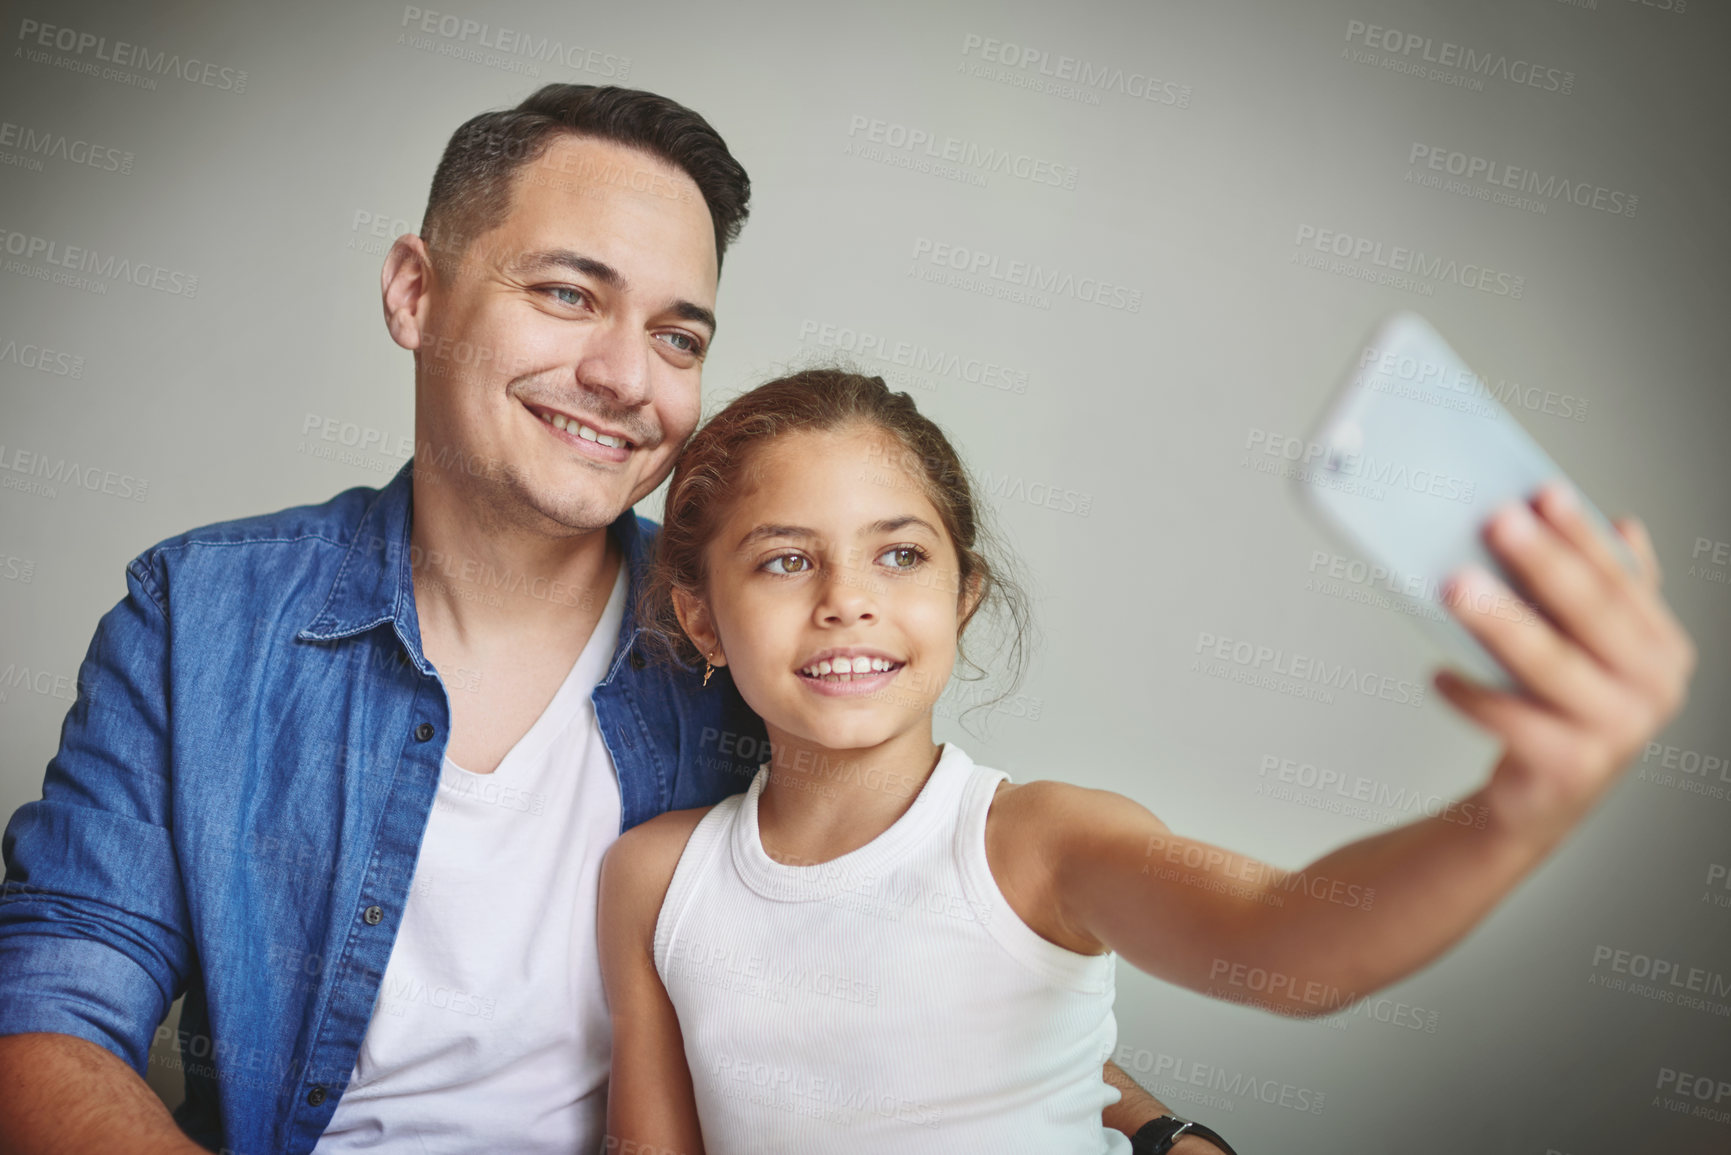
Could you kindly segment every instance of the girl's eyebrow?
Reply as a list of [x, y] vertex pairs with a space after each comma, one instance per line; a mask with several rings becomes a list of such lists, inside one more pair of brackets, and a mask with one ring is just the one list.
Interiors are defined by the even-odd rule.
[[765, 523], [759, 525], [744, 535], [736, 546], [736, 552], [742, 552], [755, 543], [766, 539], [790, 537], [795, 538], [814, 538], [818, 536], [815, 530], [806, 527]]
[[895, 518], [881, 519], [864, 527], [863, 532], [868, 535], [893, 533], [909, 526], [915, 526], [923, 528], [935, 537], [939, 536], [939, 531], [924, 519], [913, 515], [905, 515]]
[[[762, 540], [778, 538], [817, 538], [821, 536], [816, 530], [801, 526], [766, 523], [757, 526], [744, 535], [736, 547], [736, 552], [742, 552], [752, 545]], [[860, 533], [867, 536], [890, 533], [912, 526], [923, 528], [935, 537], [939, 536], [938, 530], [924, 519], [914, 515], [904, 515], [899, 517], [880, 519], [863, 526]]]

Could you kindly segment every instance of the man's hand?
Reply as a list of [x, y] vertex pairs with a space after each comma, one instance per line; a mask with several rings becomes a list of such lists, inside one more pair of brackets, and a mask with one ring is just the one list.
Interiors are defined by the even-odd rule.
[[1512, 504], [1491, 520], [1486, 537], [1493, 551], [1529, 593], [1541, 614], [1493, 614], [1493, 607], [1514, 603], [1516, 595], [1490, 574], [1475, 567], [1447, 592], [1451, 613], [1514, 674], [1525, 692], [1501, 692], [1441, 670], [1434, 682], [1446, 699], [1476, 724], [1501, 738], [1506, 746], [1487, 789], [1494, 819], [1503, 827], [1549, 842], [1560, 838], [1587, 812], [1650, 738], [1682, 709], [1697, 650], [1659, 595], [1660, 571], [1650, 539], [1637, 519], [1624, 518], [1615, 525], [1640, 562], [1641, 574], [1631, 576], [1613, 553], [1610, 544], [1584, 516], [1571, 490], [1561, 482], [1546, 486], [1535, 503], [1538, 516], [1523, 503]]
[[[1115, 1064], [1109, 1061], [1104, 1066], [1104, 1080], [1122, 1093], [1118, 1103], [1108, 1106], [1103, 1113], [1104, 1125], [1131, 1137], [1149, 1121], [1171, 1113], [1168, 1108], [1133, 1080]], [[1171, 1149], [1171, 1155], [1226, 1155], [1213, 1144], [1200, 1138], [1186, 1135], [1180, 1138]]]

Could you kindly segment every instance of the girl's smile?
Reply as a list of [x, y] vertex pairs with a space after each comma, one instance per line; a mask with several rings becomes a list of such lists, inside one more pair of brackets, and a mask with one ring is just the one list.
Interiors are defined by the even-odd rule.
[[873, 648], [853, 646], [849, 647], [830, 647], [800, 667], [797, 672], [815, 693], [837, 696], [872, 693], [887, 687], [906, 663]]

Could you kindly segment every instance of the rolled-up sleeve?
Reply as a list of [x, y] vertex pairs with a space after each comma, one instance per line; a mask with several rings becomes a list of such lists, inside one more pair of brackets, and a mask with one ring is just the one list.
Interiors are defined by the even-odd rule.
[[193, 959], [186, 900], [172, 840], [170, 628], [162, 584], [142, 557], [127, 569], [127, 596], [102, 618], [79, 671], [77, 694], [64, 722], [58, 751], [48, 766], [41, 800], [24, 804], [11, 816], [0, 845], [5, 865], [4, 893], [0, 897], [0, 1035], [55, 1031], [104, 1045], [143, 1074], [155, 1029], [186, 984]]

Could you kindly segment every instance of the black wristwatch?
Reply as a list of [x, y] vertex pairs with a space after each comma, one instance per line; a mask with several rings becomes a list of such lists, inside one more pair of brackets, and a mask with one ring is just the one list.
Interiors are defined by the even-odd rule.
[[1131, 1141], [1133, 1155], [1166, 1155], [1180, 1136], [1194, 1135], [1215, 1145], [1226, 1155], [1236, 1155], [1232, 1148], [1213, 1130], [1201, 1124], [1168, 1114], [1148, 1122], [1136, 1132]]

